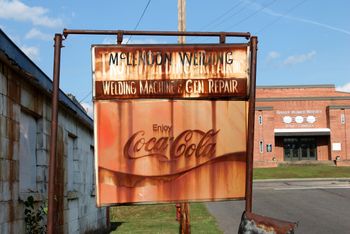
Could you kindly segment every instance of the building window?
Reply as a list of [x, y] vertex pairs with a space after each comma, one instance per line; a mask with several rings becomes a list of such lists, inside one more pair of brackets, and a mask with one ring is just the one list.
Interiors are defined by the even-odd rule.
[[259, 152], [262, 153], [263, 153], [264, 147], [263, 141], [259, 141]]
[[95, 196], [95, 169], [94, 152], [94, 146], [91, 145], [90, 148], [90, 153], [88, 159], [89, 160], [88, 163], [90, 171], [89, 172], [89, 176], [90, 174], [89, 180], [87, 186], [89, 189], [90, 190], [86, 192], [88, 192], [92, 195], [90, 196]]
[[36, 163], [37, 165], [36, 156], [37, 134], [37, 120], [32, 116], [22, 111], [20, 118], [20, 136], [19, 159], [19, 192], [37, 192], [36, 181]]
[[341, 118], [341, 124], [345, 124], [346, 119], [345, 118], [345, 114], [343, 113], [342, 112], [341, 116], [340, 120]]
[[258, 116], [258, 121], [259, 125], [262, 125], [263, 123], [263, 116], [261, 115]]
[[266, 152], [272, 152], [272, 144], [266, 144]]

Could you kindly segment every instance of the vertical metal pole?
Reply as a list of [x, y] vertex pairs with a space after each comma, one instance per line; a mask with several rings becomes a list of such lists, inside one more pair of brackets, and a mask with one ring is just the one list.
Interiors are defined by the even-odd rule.
[[253, 165], [254, 143], [254, 136], [255, 114], [255, 97], [256, 83], [257, 49], [257, 45], [258, 41], [256, 36], [252, 36], [250, 40], [250, 62], [251, 66], [250, 73], [250, 84], [249, 101], [248, 124], [248, 136], [247, 155], [247, 159], [246, 182], [246, 195], [245, 212], [252, 212], [252, 193], [253, 185], [252, 187], [253, 181]]
[[190, 210], [189, 203], [187, 202], [183, 202], [185, 203], [181, 203], [181, 210], [180, 225], [180, 229], [179, 233], [182, 234], [189, 234], [191, 233], [190, 224]]
[[[181, 32], [185, 32], [186, 30], [186, 0], [178, 0], [178, 31]], [[185, 36], [178, 36], [178, 43], [181, 44], [185, 44]]]
[[58, 113], [58, 104], [59, 88], [60, 66], [60, 59], [62, 43], [62, 34], [55, 34], [54, 41], [55, 42], [54, 47], [54, 58], [53, 77], [52, 100], [51, 123], [51, 136], [50, 149], [49, 170], [48, 193], [48, 210], [47, 229], [47, 233], [50, 234], [54, 233], [53, 229], [54, 227], [54, 216], [56, 212], [56, 202], [57, 198], [55, 196], [55, 186], [54, 182], [55, 174], [57, 137]]

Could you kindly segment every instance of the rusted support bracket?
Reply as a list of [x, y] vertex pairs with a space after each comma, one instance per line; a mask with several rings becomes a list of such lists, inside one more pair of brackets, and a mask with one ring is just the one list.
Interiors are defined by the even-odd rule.
[[119, 31], [117, 35], [117, 44], [120, 45], [122, 44], [123, 38], [123, 32], [121, 31]]
[[221, 34], [220, 37], [220, 44], [225, 44], [226, 42], [226, 38], [225, 34]]
[[86, 35], [117, 35], [118, 37], [117, 39], [119, 44], [120, 39], [125, 35], [151, 36], [183, 36], [206, 37], [219, 37], [221, 44], [223, 40], [224, 42], [226, 37], [242, 37], [248, 40], [252, 35], [248, 32], [196, 32], [180, 31], [182, 32], [176, 31], [140, 31], [118, 30], [85, 30], [67, 29], [63, 29], [63, 36], [66, 38], [69, 34]]

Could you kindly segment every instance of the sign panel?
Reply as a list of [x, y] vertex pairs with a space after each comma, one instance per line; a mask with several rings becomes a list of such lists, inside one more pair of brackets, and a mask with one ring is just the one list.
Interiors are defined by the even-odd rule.
[[95, 139], [97, 186], [97, 205], [144, 202], [149, 203], [200, 200], [244, 199], [245, 193], [247, 130], [247, 119], [248, 107], [247, 102], [248, 72], [248, 46], [244, 44], [234, 45], [203, 45], [199, 46], [163, 45], [94, 46], [92, 49], [93, 57]]

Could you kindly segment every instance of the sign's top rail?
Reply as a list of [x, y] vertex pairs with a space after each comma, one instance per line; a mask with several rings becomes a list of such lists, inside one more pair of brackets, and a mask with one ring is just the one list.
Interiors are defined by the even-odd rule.
[[65, 38], [70, 34], [75, 34], [98, 35], [118, 35], [118, 43], [122, 41], [123, 35], [128, 35], [151, 36], [183, 36], [216, 37], [220, 37], [220, 43], [225, 43], [225, 37], [243, 37], [250, 40], [251, 34], [248, 32], [198, 32], [182, 31], [184, 32], [178, 31], [141, 31], [119, 30], [83, 30], [67, 29], [63, 29], [63, 35]]

